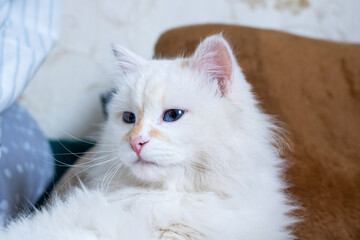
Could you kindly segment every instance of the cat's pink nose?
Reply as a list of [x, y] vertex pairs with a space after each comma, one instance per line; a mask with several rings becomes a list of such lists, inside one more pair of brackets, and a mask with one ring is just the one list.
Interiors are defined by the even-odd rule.
[[144, 140], [141, 136], [137, 136], [139, 137], [136, 137], [132, 139], [130, 139], [130, 144], [135, 153], [137, 153], [137, 155], [139, 155], [144, 145], [150, 141], [148, 141]]

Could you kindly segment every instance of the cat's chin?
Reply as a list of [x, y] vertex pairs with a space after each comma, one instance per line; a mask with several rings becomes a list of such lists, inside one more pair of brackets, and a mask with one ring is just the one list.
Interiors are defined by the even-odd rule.
[[129, 167], [134, 175], [139, 179], [151, 182], [160, 182], [168, 178], [170, 174], [171, 171], [172, 173], [172, 166], [165, 166], [152, 161], [146, 160], [142, 158], [137, 158], [136, 160], [131, 163]]
[[145, 167], [149, 166], [158, 167], [162, 167], [162, 166], [152, 161], [148, 161], [143, 159], [140, 157], [135, 161], [135, 163], [133, 164], [138, 165]]

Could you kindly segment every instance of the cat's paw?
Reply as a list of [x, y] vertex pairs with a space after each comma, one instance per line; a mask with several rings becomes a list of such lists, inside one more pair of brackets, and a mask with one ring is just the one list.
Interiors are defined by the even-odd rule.
[[159, 231], [159, 239], [162, 240], [200, 240], [205, 239], [205, 235], [198, 231], [184, 224], [173, 224], [166, 228], [160, 228]]

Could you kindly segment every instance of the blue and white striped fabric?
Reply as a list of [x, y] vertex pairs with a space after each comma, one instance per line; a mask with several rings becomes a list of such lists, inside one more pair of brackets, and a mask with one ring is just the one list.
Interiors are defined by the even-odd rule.
[[10, 106], [21, 94], [44, 60], [53, 46], [59, 35], [60, 14], [61, 0], [0, 0], [0, 113]]
[[59, 31], [61, 0], [0, 0], [0, 226], [11, 216], [15, 216], [20, 210], [28, 208], [35, 203], [53, 177], [54, 168], [49, 144], [36, 123], [24, 109], [14, 102], [21, 94], [40, 66], [50, 51], [58, 37]]

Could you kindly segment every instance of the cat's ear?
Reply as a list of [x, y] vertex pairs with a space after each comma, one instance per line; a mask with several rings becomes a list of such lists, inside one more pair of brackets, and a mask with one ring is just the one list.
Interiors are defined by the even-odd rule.
[[208, 37], [203, 41], [200, 44], [197, 48], [192, 58], [192, 67], [197, 70], [204, 73], [212, 79], [217, 81], [221, 92], [222, 96], [226, 95], [229, 89], [232, 82], [233, 74], [233, 61], [232, 52], [230, 47], [226, 40], [220, 35], [215, 35]]
[[114, 43], [110, 46], [112, 46], [113, 53], [116, 59], [116, 63], [120, 68], [120, 69], [125, 75], [130, 73], [135, 72], [142, 66], [143, 66], [146, 61], [145, 59], [141, 57], [121, 46], [117, 44]]

